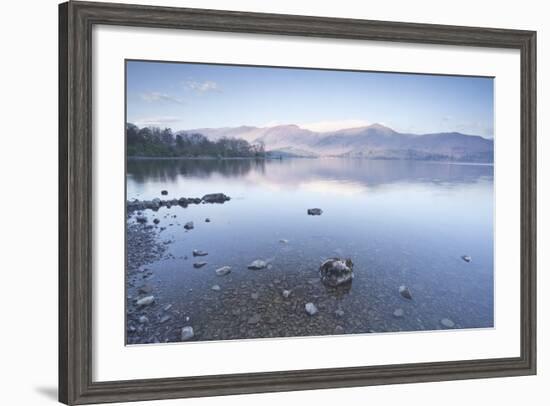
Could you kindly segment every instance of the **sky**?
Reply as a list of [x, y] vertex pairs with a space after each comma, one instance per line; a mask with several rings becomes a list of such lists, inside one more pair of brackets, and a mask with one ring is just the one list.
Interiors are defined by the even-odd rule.
[[284, 68], [142, 61], [126, 61], [127, 88], [127, 120], [141, 127], [148, 126], [168, 127], [177, 130], [205, 128], [234, 127], [244, 125], [263, 127], [276, 125], [293, 124], [316, 131], [330, 131], [379, 123], [400, 132], [419, 134], [442, 132], [458, 132], [490, 138], [494, 137], [493, 114], [493, 78], [456, 76]]

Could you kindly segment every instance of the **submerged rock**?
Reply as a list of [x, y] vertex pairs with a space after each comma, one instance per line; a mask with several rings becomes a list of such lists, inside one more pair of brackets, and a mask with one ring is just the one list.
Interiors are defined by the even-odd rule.
[[139, 290], [139, 293], [147, 294], [152, 292], [153, 291], [153, 287], [151, 284], [147, 283], [139, 287], [138, 292]]
[[212, 193], [214, 194], [209, 194], [205, 195], [202, 197], [202, 201], [206, 203], [223, 203], [226, 201], [230, 200], [230, 197], [229, 197], [222, 193]]
[[145, 316], [140, 316], [139, 319], [139, 323], [144, 324], [145, 324], [149, 322], [149, 319]]
[[409, 290], [405, 285], [401, 285], [399, 288], [399, 292], [401, 295], [403, 297], [410, 300], [412, 299], [412, 296]]
[[223, 267], [216, 269], [215, 273], [219, 276], [224, 276], [230, 273], [231, 271], [231, 267], [229, 266], [223, 266]]
[[262, 317], [258, 314], [255, 314], [249, 318], [247, 322], [249, 324], [256, 324], [260, 322], [261, 318]]
[[186, 326], [181, 329], [181, 341], [186, 341], [192, 339], [194, 336], [194, 332], [192, 327], [190, 326]]
[[211, 288], [211, 290], [218, 291], [222, 290], [221, 289], [219, 285], [213, 285]]
[[151, 304], [154, 303], [155, 299], [154, 296], [150, 295], [152, 296], [147, 296], [137, 300], [136, 303], [139, 306], [146, 306]]
[[184, 227], [186, 230], [190, 230], [194, 228], [194, 224], [191, 220], [191, 222], [187, 222], [184, 226]]
[[143, 215], [140, 215], [136, 216], [136, 221], [139, 223], [146, 223], [147, 221], [147, 217]]
[[308, 209], [307, 212], [308, 215], [321, 215], [323, 213], [322, 209], [318, 208], [310, 208], [312, 209]]
[[442, 326], [446, 327], [447, 328], [453, 328], [455, 327], [455, 323], [451, 320], [447, 318], [442, 318], [440, 322]]
[[337, 334], [344, 334], [345, 332], [344, 327], [343, 327], [339, 325], [338, 324], [335, 328], [334, 333]]
[[393, 313], [393, 316], [397, 318], [400, 318], [404, 316], [404, 310], [400, 308], [396, 309]]
[[471, 262], [472, 258], [470, 256], [466, 255], [462, 255], [461, 258], [462, 259], [466, 262], [468, 263]]
[[200, 268], [208, 264], [206, 263], [208, 262], [200, 261], [202, 262], [197, 262], [193, 264], [193, 267], [196, 268]]
[[258, 259], [258, 260], [253, 261], [252, 263], [248, 265], [248, 269], [255, 270], [260, 270], [266, 268], [268, 265], [266, 261]]
[[339, 309], [335, 311], [335, 315], [339, 317], [343, 317], [345, 313], [343, 310]]
[[307, 314], [311, 316], [315, 315], [318, 311], [317, 307], [312, 303], [310, 302], [305, 305], [305, 310]]
[[172, 317], [169, 315], [164, 315], [162, 318], [161, 316], [160, 323], [165, 323], [165, 322], [170, 320]]
[[259, 294], [257, 293], [253, 293], [252, 292], [251, 297], [253, 300], [257, 300], [259, 298]]
[[291, 292], [290, 290], [284, 290], [282, 291], [282, 295], [284, 298], [288, 298], [290, 296]]
[[157, 218], [156, 217], [153, 221], [154, 224], [159, 224], [160, 222], [161, 221]]
[[280, 238], [279, 243], [284, 244], [288, 244], [289, 240], [285, 239], [281, 239]]
[[192, 253], [194, 257], [201, 256], [207, 256], [208, 254], [207, 252], [199, 250], [193, 250], [193, 252]]
[[319, 269], [321, 280], [324, 284], [333, 287], [339, 286], [344, 284], [351, 283], [353, 278], [353, 262], [349, 259], [331, 258], [324, 261], [321, 265]]

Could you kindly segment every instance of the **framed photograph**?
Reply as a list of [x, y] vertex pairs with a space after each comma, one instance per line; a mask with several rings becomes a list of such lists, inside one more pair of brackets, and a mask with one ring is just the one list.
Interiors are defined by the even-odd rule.
[[59, 7], [60, 306], [59, 357], [59, 400], [66, 405], [524, 375], [536, 374], [536, 194], [536, 32], [527, 31], [68, 1]]

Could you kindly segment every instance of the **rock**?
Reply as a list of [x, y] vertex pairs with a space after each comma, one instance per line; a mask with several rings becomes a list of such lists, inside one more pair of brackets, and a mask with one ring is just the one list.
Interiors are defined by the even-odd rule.
[[155, 299], [154, 296], [150, 295], [152, 296], [147, 296], [137, 300], [136, 303], [139, 306], [146, 306], [151, 304], [154, 303]]
[[403, 297], [410, 300], [412, 299], [412, 296], [409, 290], [405, 285], [401, 285], [399, 288], [399, 292], [401, 295]]
[[144, 324], [145, 324], [149, 322], [149, 319], [145, 316], [140, 316], [139, 319], [139, 323]]
[[257, 300], [259, 298], [259, 294], [257, 293], [253, 293], [252, 292], [251, 297], [253, 300]]
[[351, 283], [353, 278], [353, 262], [349, 259], [332, 258], [324, 261], [321, 265], [319, 269], [321, 280], [325, 285], [333, 287], [339, 286], [345, 284]]
[[154, 224], [159, 224], [160, 222], [161, 221], [157, 218], [156, 217], [153, 221]]
[[310, 208], [312, 209], [307, 209], [307, 214], [310, 215], [321, 215], [323, 213], [322, 209], [318, 208]]
[[337, 334], [344, 334], [345, 331], [343, 327], [339, 325], [338, 324], [335, 328], [334, 333]]
[[262, 317], [258, 314], [255, 314], [249, 318], [247, 322], [249, 324], [256, 324], [260, 322], [261, 318]]
[[219, 276], [224, 276], [230, 273], [231, 271], [231, 267], [229, 266], [223, 266], [223, 267], [216, 269], [215, 273]]
[[208, 254], [207, 252], [199, 250], [193, 250], [192, 254], [193, 254], [194, 257], [199, 256], [207, 256]]
[[393, 316], [397, 318], [400, 318], [404, 316], [404, 310], [400, 308], [396, 309], [393, 313]]
[[180, 206], [186, 207], [188, 204], [188, 202], [186, 198], [182, 197], [177, 200], [177, 201]]
[[170, 315], [166, 315], [164, 316], [160, 319], [160, 323], [163, 323], [170, 320], [172, 317]]
[[248, 265], [248, 269], [255, 270], [260, 270], [266, 268], [268, 264], [267, 263], [266, 261], [260, 260], [259, 259], [252, 262], [252, 263]]
[[284, 244], [288, 244], [289, 240], [285, 239], [281, 239], [280, 238], [279, 243]]
[[193, 264], [193, 267], [198, 269], [199, 268], [203, 267], [203, 266], [207, 265], [207, 262], [201, 261], [202, 262], [197, 262]]
[[146, 223], [147, 221], [147, 217], [143, 215], [140, 215], [136, 216], [136, 221], [139, 223]]
[[194, 228], [194, 225], [192, 221], [191, 222], [187, 222], [184, 226], [184, 227], [186, 230], [190, 230]]
[[167, 195], [168, 193], [168, 191], [166, 190], [162, 190], [161, 193], [161, 195]]
[[343, 310], [339, 309], [335, 311], [335, 315], [339, 317], [343, 317], [345, 313]]
[[208, 218], [206, 218], [205, 221], [207, 223], [209, 223], [211, 220]]
[[171, 309], [172, 308], [172, 304], [170, 304], [166, 305], [163, 309], [165, 311], [167, 311]]
[[461, 257], [464, 261], [468, 263], [471, 262], [472, 258], [470, 256], [466, 255], [462, 255]]
[[219, 285], [213, 285], [211, 288], [211, 290], [218, 291], [222, 290], [221, 289]]
[[202, 197], [202, 201], [206, 203], [223, 203], [226, 201], [230, 200], [230, 197], [229, 197], [222, 193], [212, 193], [214, 194], [209, 194], [205, 195]]
[[194, 332], [192, 327], [190, 326], [186, 326], [181, 329], [181, 341], [186, 341], [192, 339], [194, 336]]
[[142, 293], [147, 294], [152, 292], [153, 291], [153, 287], [151, 284], [147, 283], [139, 287], [139, 293]]
[[305, 311], [311, 316], [315, 315], [318, 311], [317, 307], [312, 303], [310, 302], [305, 305]]
[[447, 318], [444, 318], [440, 320], [441, 325], [442, 325], [447, 328], [453, 328], [455, 327], [455, 323], [451, 320]]
[[290, 296], [291, 292], [290, 290], [284, 290], [282, 291], [282, 295], [284, 298], [288, 298]]

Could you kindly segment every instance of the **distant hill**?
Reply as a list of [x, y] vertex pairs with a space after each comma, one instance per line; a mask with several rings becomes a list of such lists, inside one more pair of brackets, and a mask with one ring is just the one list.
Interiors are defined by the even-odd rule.
[[368, 126], [328, 132], [316, 132], [301, 128], [296, 125], [284, 125], [260, 128], [249, 126], [218, 128], [206, 128], [189, 130], [185, 133], [199, 133], [213, 141], [225, 138], [236, 138], [245, 140], [252, 144], [262, 144], [269, 155], [312, 157], [321, 156], [336, 156], [357, 158], [390, 159], [442, 160], [493, 163], [493, 141], [476, 135], [468, 135], [456, 132], [427, 134], [422, 135], [401, 133], [380, 124], [374, 124]]

